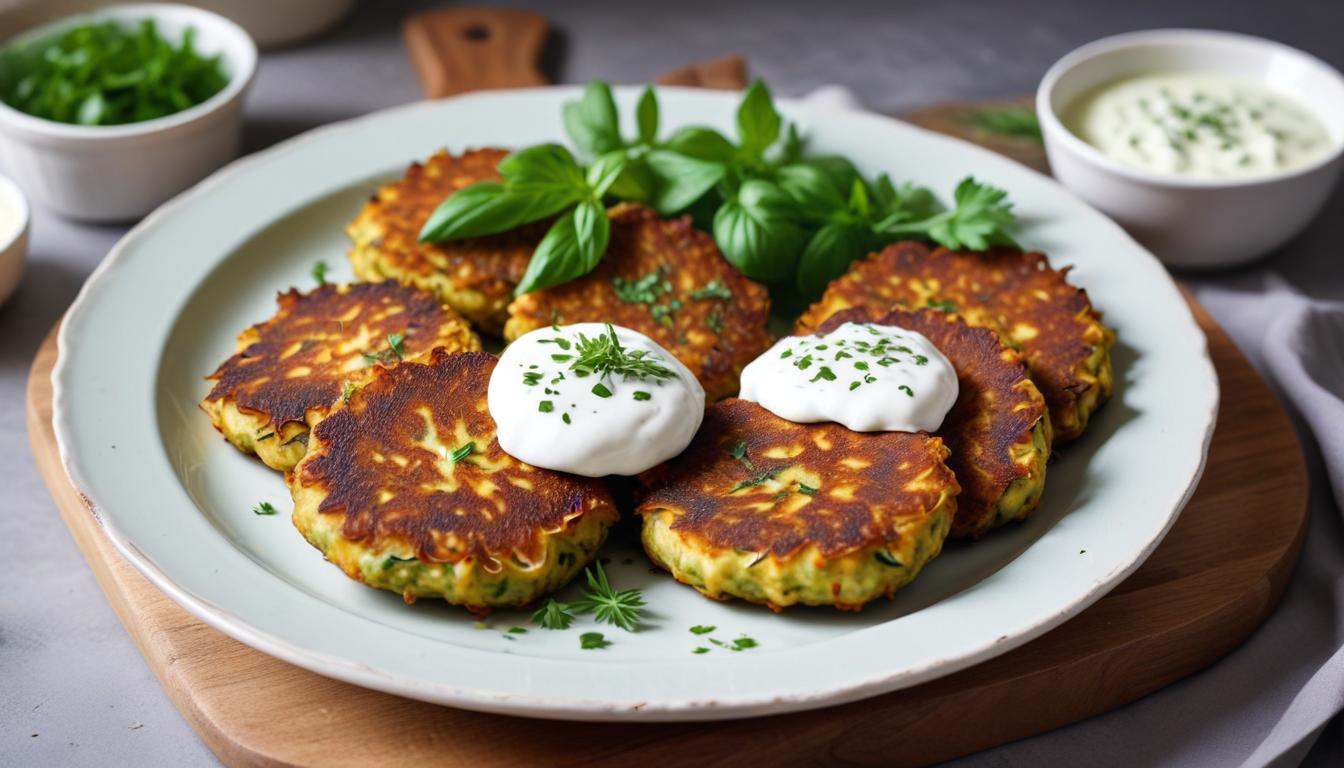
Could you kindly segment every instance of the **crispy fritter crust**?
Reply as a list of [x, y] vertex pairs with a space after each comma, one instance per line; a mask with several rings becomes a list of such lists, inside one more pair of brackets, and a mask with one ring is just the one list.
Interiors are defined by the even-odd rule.
[[401, 180], [382, 186], [346, 230], [354, 243], [348, 255], [359, 279], [374, 282], [391, 279], [427, 289], [489, 334], [498, 335], [503, 327], [508, 303], [547, 227], [543, 223], [496, 235], [442, 243], [419, 243], [418, 235], [431, 214], [450, 194], [479, 181], [500, 181], [496, 166], [509, 152], [503, 149], [484, 148], [466, 151], [458, 157], [441, 150], [423, 163], [412, 163]]
[[900, 242], [857, 263], [848, 273], [832, 282], [823, 297], [797, 321], [797, 331], [810, 333], [835, 312], [849, 307], [864, 306], [884, 310], [894, 307], [917, 308], [949, 302], [969, 325], [991, 328], [1022, 351], [1032, 378], [1043, 393], [1049, 408], [1056, 442], [1068, 442], [1082, 435], [1091, 415], [1111, 394], [1112, 380], [1109, 350], [1115, 335], [1101, 323], [1101, 315], [1092, 306], [1085, 291], [1066, 282], [1069, 269], [1052, 270], [1045, 255], [1001, 247], [985, 252], [956, 252], [915, 242]]
[[999, 524], [1025, 518], [1038, 504], [1044, 488], [1047, 461], [1050, 455], [1051, 430], [1044, 398], [1028, 375], [1020, 356], [990, 329], [971, 327], [954, 315], [934, 310], [881, 312], [856, 306], [833, 315], [819, 326], [817, 333], [828, 333], [846, 322], [870, 322], [903, 327], [925, 335], [950, 360], [958, 375], [959, 397], [936, 434], [944, 440], [951, 452], [947, 462], [962, 488], [950, 535], [955, 538], [978, 537]]
[[959, 488], [954, 474], [944, 463], [948, 452], [941, 439], [922, 433], [857, 433], [833, 423], [799, 424], [778, 417], [754, 403], [731, 398], [711, 406], [692, 445], [678, 457], [639, 476], [644, 490], [637, 510], [645, 519], [645, 543], [653, 560], [715, 599], [730, 594], [778, 607], [798, 602], [856, 608], [905, 584], [941, 547]]
[[[450, 353], [437, 348], [425, 363], [405, 363], [375, 372], [371, 381], [314, 428], [307, 457], [287, 476], [295, 499], [295, 521], [308, 537], [352, 577], [408, 596], [433, 595], [476, 608], [526, 604], [566, 583], [590, 559], [617, 513], [604, 482], [529, 466], [501, 451], [486, 403], [487, 382], [498, 359], [486, 352]], [[412, 558], [433, 573], [387, 582], [383, 574]], [[469, 444], [473, 450], [453, 462], [453, 452]], [[390, 552], [397, 560], [380, 565]]]
[[[597, 269], [582, 278], [521, 296], [510, 305], [505, 337], [511, 341], [527, 332], [556, 323], [608, 322], [642, 332], [671, 352], [697, 376], [711, 401], [735, 393], [742, 368], [771, 344], [767, 328], [770, 304], [767, 289], [743, 276], [727, 262], [710, 236], [692, 227], [689, 217], [665, 220], [649, 207], [624, 203], [610, 210], [612, 230], [608, 249]], [[644, 291], [634, 287], [643, 279]]]
[[284, 472], [303, 455], [307, 429], [340, 399], [347, 383], [365, 378], [369, 364], [364, 353], [380, 355], [390, 364], [389, 335], [402, 335], [403, 357], [414, 358], [441, 346], [456, 351], [480, 350], [480, 342], [465, 320], [427, 293], [392, 283], [382, 284], [324, 285], [304, 295], [293, 289], [277, 296], [278, 311], [271, 319], [244, 330], [237, 339], [237, 352], [208, 377], [214, 384], [201, 405], [228, 439], [245, 452], [256, 453], [267, 465]]

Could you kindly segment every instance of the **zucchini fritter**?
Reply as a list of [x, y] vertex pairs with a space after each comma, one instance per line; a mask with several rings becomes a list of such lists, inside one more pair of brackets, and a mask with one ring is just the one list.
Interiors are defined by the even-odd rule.
[[313, 429], [308, 454], [287, 476], [295, 505], [292, 520], [306, 538], [349, 576], [370, 586], [399, 593], [410, 603], [417, 597], [438, 597], [480, 613], [495, 607], [526, 605], [564, 585], [592, 559], [618, 515], [604, 482], [529, 466], [503, 452], [495, 437], [495, 426], [487, 407], [487, 386], [497, 358], [482, 352], [452, 353], [436, 348], [425, 363], [410, 362], [376, 370], [369, 381]]
[[354, 243], [348, 255], [358, 278], [372, 283], [391, 279], [428, 290], [491, 335], [498, 335], [503, 327], [508, 303], [547, 227], [539, 223], [496, 235], [441, 243], [419, 243], [418, 235], [431, 214], [450, 194], [479, 181], [500, 181], [496, 166], [509, 152], [502, 149], [484, 148], [466, 151], [458, 157], [441, 150], [423, 163], [413, 163], [401, 180], [382, 186], [346, 230]]
[[639, 476], [643, 491], [637, 511], [643, 518], [643, 543], [650, 557], [679, 580], [718, 600], [732, 595], [777, 609], [798, 603], [854, 610], [907, 584], [941, 549], [956, 508], [957, 480], [943, 461], [949, 454], [941, 439], [923, 433], [889, 432], [858, 433], [832, 423], [800, 424], [781, 419], [755, 403], [731, 398], [709, 407], [700, 431], [688, 449], [677, 458]]
[[943, 439], [951, 452], [947, 462], [962, 488], [949, 536], [956, 538], [977, 537], [1006, 522], [1024, 519], [1038, 504], [1044, 489], [1047, 463], [1051, 452], [1051, 428], [1044, 399], [1026, 371], [1020, 356], [990, 329], [970, 327], [955, 315], [927, 309], [914, 311], [896, 310], [887, 313], [856, 307], [834, 314], [817, 329], [824, 334], [847, 322], [867, 322], [898, 326], [918, 332], [932, 341], [956, 369], [959, 387], [958, 399], [935, 434]]
[[1067, 283], [1068, 268], [1054, 271], [1043, 254], [998, 247], [986, 252], [956, 252], [940, 247], [932, 249], [921, 243], [910, 241], [894, 244], [854, 265], [849, 272], [832, 282], [821, 299], [797, 321], [797, 330], [808, 334], [834, 313], [854, 305], [878, 309], [934, 307], [957, 313], [972, 326], [991, 328], [1023, 353], [1029, 372], [1047, 401], [1056, 443], [1065, 443], [1081, 436], [1092, 413], [1112, 394], [1112, 371], [1109, 351], [1115, 337], [1088, 300], [1086, 291]]
[[309, 428], [344, 394], [347, 384], [367, 377], [369, 365], [394, 363], [399, 355], [390, 346], [389, 337], [402, 336], [398, 349], [402, 358], [414, 358], [440, 346], [456, 351], [478, 350], [481, 344], [464, 319], [421, 290], [390, 284], [324, 285], [304, 295], [293, 289], [277, 296], [278, 311], [271, 319], [244, 330], [237, 339], [237, 352], [208, 377], [215, 384], [200, 405], [220, 432], [241, 451], [256, 454], [266, 465], [281, 471], [289, 470], [305, 454]]
[[520, 296], [510, 306], [505, 338], [511, 340], [535, 329], [558, 323], [607, 322], [642, 332], [673, 354], [694, 373], [711, 401], [736, 393], [741, 369], [772, 343], [767, 330], [770, 301], [766, 289], [743, 276], [727, 262], [710, 236], [692, 227], [689, 217], [662, 219], [649, 207], [622, 203], [609, 211], [612, 226], [608, 250], [595, 270], [582, 278]]

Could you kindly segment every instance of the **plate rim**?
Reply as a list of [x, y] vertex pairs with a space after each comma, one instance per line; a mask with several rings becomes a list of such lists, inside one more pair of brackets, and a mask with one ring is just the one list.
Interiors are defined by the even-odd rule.
[[[1162, 529], [1149, 539], [1131, 560], [1090, 583], [1085, 592], [1029, 628], [982, 644], [954, 658], [941, 657], [841, 687], [815, 688], [807, 692], [787, 695], [758, 694], [649, 701], [593, 698], [485, 690], [431, 682], [314, 651], [256, 627], [203, 596], [182, 588], [104, 514], [72, 448], [75, 428], [68, 416], [69, 393], [63, 383], [71, 363], [71, 337], [99, 288], [139, 239], [213, 188], [302, 145], [401, 113], [429, 109], [441, 103], [492, 99], [503, 95], [525, 99], [537, 94], [578, 93], [580, 86], [546, 86], [537, 88], [476, 92], [439, 100], [410, 103], [319, 126], [231, 162], [152, 212], [123, 235], [89, 276], [63, 318], [58, 337], [58, 358], [52, 370], [52, 424], [63, 470], [71, 484], [119, 552], [155, 586], [204, 623], [253, 648], [317, 674], [411, 698], [473, 710], [561, 720], [686, 721], [732, 718], [776, 714], [841, 704], [909, 687], [971, 667], [1032, 641], [1085, 610], [1141, 566], [1168, 533], [1198, 485], [1204, 471], [1221, 398], [1220, 385], [1209, 354], [1208, 340], [1188, 304], [1183, 307], [1200, 342], [1198, 359], [1190, 361], [1207, 373], [1209, 403], [1195, 465], [1186, 486], [1169, 502], [1171, 510]], [[972, 154], [995, 154], [971, 143], [876, 113], [854, 112], [843, 119], [894, 124]], [[1148, 257], [1179, 294], [1179, 285], [1154, 257], [1112, 221], [1098, 214], [1098, 223], [1108, 227], [1134, 251]], [[1020, 168], [1079, 206], [1089, 207], [1051, 177], [1019, 164]], [[791, 99], [778, 99], [782, 112], [829, 114]], [[684, 92], [705, 95], [700, 89], [660, 87], [660, 91]], [[638, 92], [635, 86], [616, 87], [619, 97]]]

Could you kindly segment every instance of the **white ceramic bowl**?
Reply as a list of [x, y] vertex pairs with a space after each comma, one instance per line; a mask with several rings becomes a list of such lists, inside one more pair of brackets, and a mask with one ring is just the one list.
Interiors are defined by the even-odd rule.
[[[1267, 254], [1296, 235], [1319, 213], [1337, 180], [1344, 157], [1344, 75], [1313, 56], [1270, 40], [1224, 32], [1170, 29], [1129, 33], [1101, 39], [1074, 50], [1051, 67], [1038, 88], [1036, 106], [1052, 171], [1064, 185], [1118, 222], [1171, 267], [1205, 269], [1236, 265]], [[1119, 163], [1073, 134], [1058, 118], [1072, 100], [1092, 88], [1123, 77], [1161, 71], [1193, 71], [1214, 72], [1253, 79], [1306, 105], [1324, 124], [1333, 142], [1333, 148], [1311, 164], [1269, 175], [1244, 179], [1186, 178], [1146, 171]]]
[[9, 227], [0, 227], [0, 306], [10, 297], [17, 286], [23, 273], [27, 250], [30, 214], [26, 199], [18, 187], [6, 177], [0, 175], [0, 205], [12, 212], [16, 221]]
[[219, 94], [187, 110], [149, 121], [113, 126], [86, 126], [66, 124], [34, 117], [0, 103], [0, 165], [33, 199], [59, 213], [83, 220], [116, 221], [138, 218], [227, 162], [237, 153], [242, 127], [242, 99], [255, 73], [257, 54], [255, 44], [237, 24], [217, 14], [188, 6], [165, 4], [115, 5], [86, 14], [68, 17], [31, 30], [5, 44], [43, 38], [85, 22], [110, 19], [132, 24], [151, 17], [163, 37], [177, 42], [189, 26], [196, 29], [195, 47], [204, 54], [220, 54], [230, 82]]

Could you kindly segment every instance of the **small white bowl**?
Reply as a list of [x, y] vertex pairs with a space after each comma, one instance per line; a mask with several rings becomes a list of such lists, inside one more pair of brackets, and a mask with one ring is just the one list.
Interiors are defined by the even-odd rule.
[[[30, 212], [27, 201], [20, 189], [8, 177], [0, 176], [0, 206], [9, 210], [17, 221], [11, 227], [0, 227], [0, 307], [11, 296], [19, 283], [24, 270], [28, 241]], [[1, 221], [6, 214], [0, 214]]]
[[43, 25], [3, 43], [8, 44], [47, 37], [70, 27], [94, 21], [111, 20], [132, 24], [151, 17], [166, 40], [179, 41], [188, 27], [196, 28], [195, 49], [206, 55], [219, 54], [230, 83], [207, 101], [177, 113], [144, 122], [110, 126], [71, 125], [31, 116], [0, 103], [0, 164], [34, 200], [65, 216], [92, 221], [120, 221], [139, 218], [233, 158], [239, 149], [242, 125], [242, 99], [255, 74], [257, 55], [255, 44], [237, 24], [217, 14], [187, 6], [167, 4], [138, 4], [113, 6]]
[[[1279, 43], [1250, 36], [1214, 31], [1169, 29], [1129, 33], [1101, 39], [1072, 51], [1049, 69], [1038, 88], [1036, 107], [1052, 172], [1070, 190], [1117, 221], [1168, 265], [1180, 268], [1207, 269], [1244, 263], [1269, 253], [1296, 235], [1321, 211], [1338, 177], [1344, 158], [1344, 76], [1315, 57]], [[1077, 97], [1095, 87], [1126, 76], [1167, 71], [1213, 72], [1253, 79], [1304, 104], [1323, 122], [1334, 147], [1308, 165], [1264, 176], [1232, 179], [1189, 178], [1146, 171], [1115, 161], [1065, 128], [1058, 115]]]

